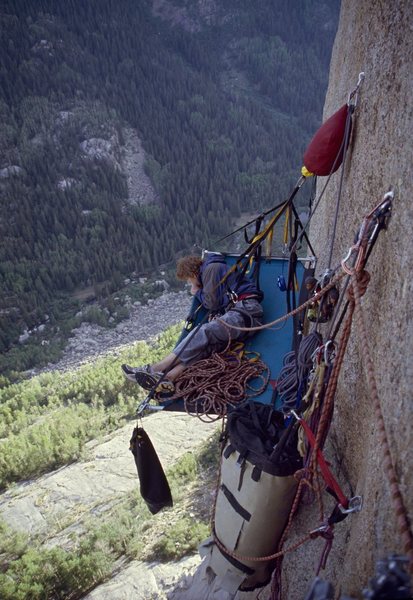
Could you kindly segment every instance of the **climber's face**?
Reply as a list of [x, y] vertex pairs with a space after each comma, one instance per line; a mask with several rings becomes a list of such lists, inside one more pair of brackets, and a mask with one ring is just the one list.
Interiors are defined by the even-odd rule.
[[190, 293], [193, 295], [197, 294], [196, 293], [200, 288], [200, 286], [199, 281], [197, 277], [188, 277], [187, 280], [188, 285], [190, 285], [191, 286]]

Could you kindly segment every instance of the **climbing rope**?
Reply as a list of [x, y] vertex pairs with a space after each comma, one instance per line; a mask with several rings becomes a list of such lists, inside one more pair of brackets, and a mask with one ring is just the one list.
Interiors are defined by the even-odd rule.
[[283, 365], [277, 381], [277, 393], [281, 403], [281, 410], [289, 413], [291, 409], [297, 408], [297, 393], [300, 387], [304, 385], [309, 371], [313, 365], [313, 354], [322, 342], [321, 337], [317, 332], [314, 332], [303, 338], [298, 350], [297, 354], [293, 351], [286, 354], [284, 358]]
[[[186, 413], [208, 422], [219, 420], [227, 414], [228, 408], [236, 406], [252, 397], [260, 395], [267, 386], [270, 374], [268, 366], [254, 353], [232, 351], [228, 348], [221, 353], [215, 353], [187, 368], [175, 382], [175, 394], [167, 400], [184, 399]], [[252, 387], [251, 382], [254, 378], [259, 380]]]
[[[274, 567], [271, 592], [271, 600], [278, 600], [281, 596], [281, 568], [284, 555], [289, 552], [290, 548], [283, 551], [283, 547], [292, 527], [293, 519], [303, 498], [316, 496], [319, 509], [319, 519], [321, 526], [310, 532], [307, 537], [299, 541], [298, 545], [319, 536], [326, 540], [317, 571], [317, 575], [325, 565], [334, 537], [334, 523], [344, 517], [337, 517], [339, 506], [348, 511], [350, 502], [342, 491], [334, 476], [333, 476], [321, 451], [329, 428], [331, 413], [331, 403], [335, 390], [339, 370], [338, 366], [336, 376], [331, 378], [328, 374], [328, 365], [322, 361], [317, 366], [315, 374], [303, 403], [306, 404], [311, 397], [310, 411], [305, 414], [305, 418], [299, 419], [300, 424], [310, 442], [306, 461], [302, 470], [295, 473], [295, 477], [299, 480], [299, 484], [285, 529], [278, 545], [278, 554]], [[337, 506], [328, 519], [325, 515], [322, 494], [322, 479], [331, 491], [333, 495], [337, 500]], [[324, 393], [325, 385], [330, 386], [331, 396], [330, 403], [325, 402]], [[312, 418], [311, 423], [319, 423], [316, 428], [317, 437], [313, 434], [312, 429], [307, 423], [308, 418]], [[337, 362], [341, 365], [348, 336], [344, 334], [347, 339], [343, 345], [342, 354], [337, 356]], [[321, 406], [322, 419], [311, 413], [319, 411]], [[299, 443], [303, 443], [302, 438]]]
[[[324, 444], [329, 429], [338, 379], [350, 335], [353, 315], [356, 316], [358, 328], [361, 333], [363, 352], [367, 365], [367, 374], [371, 399], [378, 422], [380, 445], [383, 449], [383, 455], [384, 468], [390, 484], [391, 498], [403, 544], [403, 550], [409, 559], [411, 572], [413, 572], [413, 536], [403, 499], [397, 479], [394, 465], [392, 459], [382, 411], [378, 394], [378, 390], [368, 343], [368, 338], [361, 301], [361, 297], [365, 294], [370, 278], [368, 272], [359, 267], [359, 271], [354, 269], [350, 286], [347, 293], [349, 300], [349, 310], [343, 329], [334, 363], [333, 369], [327, 385], [317, 429], [314, 445], [311, 449], [311, 457], [307, 467], [308, 473], [305, 483], [314, 489], [318, 489], [319, 473], [319, 466], [318, 451]], [[281, 589], [281, 564], [283, 555], [282, 548], [288, 535], [293, 516], [300, 501], [304, 486], [299, 485], [288, 523], [278, 546], [279, 552], [272, 582], [272, 599], [280, 598]], [[325, 528], [326, 544], [320, 564], [321, 568], [327, 557], [333, 538], [332, 525]], [[324, 512], [319, 502], [321, 522], [324, 520]]]
[[[413, 567], [413, 538], [406, 511], [400, 491], [392, 461], [374, 377], [373, 364], [369, 352], [367, 330], [359, 323], [363, 316], [360, 298], [366, 291], [371, 276], [363, 269], [379, 230], [383, 225], [382, 219], [384, 214], [389, 214], [391, 207], [392, 193], [385, 195], [384, 201], [366, 216], [359, 231], [357, 242], [351, 247], [348, 254], [341, 264], [344, 272], [348, 275], [344, 288], [346, 289], [351, 276], [351, 284], [347, 291], [348, 301], [344, 312], [340, 320], [340, 326], [347, 308], [349, 308], [339, 343], [334, 349], [336, 353], [332, 369], [327, 381], [324, 395], [319, 385], [319, 415], [312, 419], [316, 436], [305, 465], [306, 476], [305, 483], [316, 492], [319, 502], [321, 522], [325, 521], [321, 497], [319, 451], [323, 446], [330, 426], [338, 380], [349, 338], [354, 313], [358, 313], [359, 329], [362, 334], [363, 353], [367, 360], [370, 389], [372, 396], [372, 403], [379, 421], [379, 430], [384, 451], [384, 466], [389, 479], [393, 502], [405, 550]], [[281, 567], [283, 554], [280, 554], [275, 566], [272, 584], [272, 596], [274, 600], [281, 596]], [[303, 485], [299, 485], [288, 523], [277, 548], [281, 552], [289, 531], [294, 514], [303, 494]], [[333, 525], [330, 518], [322, 528], [325, 534], [326, 542], [319, 568], [324, 565], [333, 540]], [[352, 257], [352, 268], [348, 263]], [[320, 378], [325, 376], [320, 373]], [[347, 508], [348, 502], [343, 507]]]
[[374, 367], [369, 346], [369, 339], [363, 309], [361, 303], [362, 291], [355, 271], [353, 275], [353, 291], [356, 317], [358, 328], [360, 332], [364, 359], [366, 363], [366, 368], [370, 397], [378, 425], [380, 440], [380, 446], [383, 450], [383, 457], [384, 469], [389, 481], [391, 494], [391, 500], [394, 508], [401, 537], [403, 541], [405, 554], [408, 556], [410, 565], [410, 572], [413, 573], [413, 534], [411, 529], [407, 512], [400, 489], [394, 464], [392, 458], [382, 410], [380, 401]]
[[250, 327], [242, 327], [227, 323], [220, 318], [216, 317], [217, 320], [231, 329], [234, 329], [240, 331], [253, 332], [271, 328], [281, 323], [298, 314], [302, 311], [321, 298], [343, 278], [347, 275], [344, 270], [336, 274], [327, 285], [326, 285], [317, 293], [295, 309], [273, 321], [258, 326]]
[[[313, 454], [314, 462], [316, 459], [316, 453], [318, 448], [322, 448], [328, 433], [334, 406], [334, 400], [338, 382], [338, 378], [342, 367], [347, 346], [351, 331], [352, 320], [354, 311], [354, 302], [352, 299], [352, 287], [350, 287], [347, 293], [350, 300], [350, 307], [345, 324], [344, 324], [339, 344], [337, 346], [335, 359], [325, 392], [319, 418], [317, 425], [316, 442], [315, 452]], [[360, 282], [360, 289], [363, 296], [366, 291], [370, 278], [369, 272], [363, 270], [357, 275]], [[314, 471], [316, 466], [313, 461]]]
[[[306, 476], [300, 483], [291, 512], [290, 517], [279, 544], [278, 549], [281, 551], [290, 530], [295, 512], [305, 492], [304, 484], [316, 494], [319, 508], [320, 522], [325, 524], [320, 528], [320, 535], [325, 534], [326, 544], [320, 562], [319, 569], [325, 564], [333, 539], [333, 523], [326, 523], [321, 493], [322, 489], [321, 485], [320, 462], [319, 452], [323, 447], [329, 428], [334, 405], [334, 399], [338, 380], [351, 330], [352, 319], [354, 311], [354, 303], [352, 301], [337, 349], [333, 366], [324, 394], [319, 381], [318, 390], [318, 408], [319, 416], [312, 415], [312, 425], [316, 427], [316, 432], [314, 442], [309, 451], [304, 470]], [[281, 568], [283, 555], [281, 554], [276, 563], [272, 585], [272, 598], [276, 600], [280, 597], [281, 589]], [[365, 293], [370, 278], [367, 272], [363, 271], [357, 275], [362, 282], [363, 293]], [[343, 500], [342, 494], [338, 493], [343, 508], [347, 509], [348, 505], [347, 499]], [[309, 427], [305, 435], [313, 435]], [[325, 371], [320, 371], [319, 376], [323, 378]], [[305, 423], [301, 426], [308, 427]]]

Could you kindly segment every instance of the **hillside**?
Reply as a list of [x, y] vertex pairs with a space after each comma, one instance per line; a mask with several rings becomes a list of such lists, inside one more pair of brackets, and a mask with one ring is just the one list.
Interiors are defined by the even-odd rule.
[[[215, 466], [208, 472], [209, 465], [198, 455], [205, 451], [205, 441], [216, 451], [216, 437], [210, 441], [218, 426], [214, 423], [207, 424], [181, 413], [156, 413], [145, 418], [145, 428], [157, 451], [173, 490], [174, 508], [152, 517], [139, 496], [139, 483], [133, 458], [129, 450], [129, 441], [134, 425], [132, 421], [113, 433], [87, 443], [79, 460], [38, 478], [18, 484], [0, 496], [0, 555], [3, 567], [15, 584], [0, 574], [0, 594], [3, 599], [36, 598], [112, 598], [119, 600], [132, 592], [137, 600], [152, 598], [166, 599], [165, 592], [172, 590], [183, 575], [192, 571], [201, 560], [194, 555], [198, 541], [208, 532], [208, 521], [215, 480]], [[53, 564], [55, 576], [45, 574], [43, 563]], [[14, 543], [12, 550], [4, 538], [5, 533]], [[8, 561], [14, 557], [14, 567]]]
[[[226, 234], [241, 211], [259, 211], [278, 202], [289, 189], [301, 164], [302, 150], [320, 120], [331, 48], [337, 21], [338, 1], [321, 3], [301, 0], [288, 7], [281, 1], [233, 2], [228, 0], [113, 2], [109, 0], [55, 2], [51, 0], [5, 0], [0, 8], [1, 31], [0, 98], [1, 131], [0, 138], [0, 352], [14, 348], [23, 332], [41, 326], [45, 336], [55, 333], [63, 318], [78, 311], [78, 297], [86, 287], [99, 297], [118, 290], [126, 276], [154, 269], [158, 264], [171, 262], [177, 252]], [[39, 360], [32, 349], [22, 360], [23, 368], [31, 368]]]

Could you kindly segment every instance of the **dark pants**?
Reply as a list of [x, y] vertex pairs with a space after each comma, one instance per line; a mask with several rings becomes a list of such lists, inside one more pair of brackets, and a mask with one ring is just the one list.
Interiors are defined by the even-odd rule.
[[[254, 332], [241, 331], [227, 327], [219, 321], [215, 319], [202, 325], [197, 329], [192, 332], [175, 347], [174, 352], [183, 364], [189, 365], [202, 359], [206, 358], [215, 352], [220, 352], [224, 350], [228, 344], [229, 340], [234, 341], [242, 341], [251, 336]], [[249, 298], [238, 302], [219, 318], [225, 322], [236, 327], [252, 327], [259, 326], [262, 321], [263, 311], [259, 302], [254, 298]]]

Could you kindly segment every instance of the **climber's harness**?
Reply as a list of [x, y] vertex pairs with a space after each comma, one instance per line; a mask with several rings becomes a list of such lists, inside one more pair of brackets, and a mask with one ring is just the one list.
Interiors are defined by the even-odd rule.
[[230, 311], [237, 312], [243, 316], [244, 320], [244, 327], [252, 327], [254, 324], [254, 318], [249, 312], [242, 308], [237, 306], [237, 302], [238, 303], [244, 300], [253, 299], [257, 300], [257, 302], [261, 302], [263, 298], [263, 293], [248, 293], [238, 294], [234, 291], [227, 292], [230, 299], [230, 302], [224, 311], [226, 312]]

